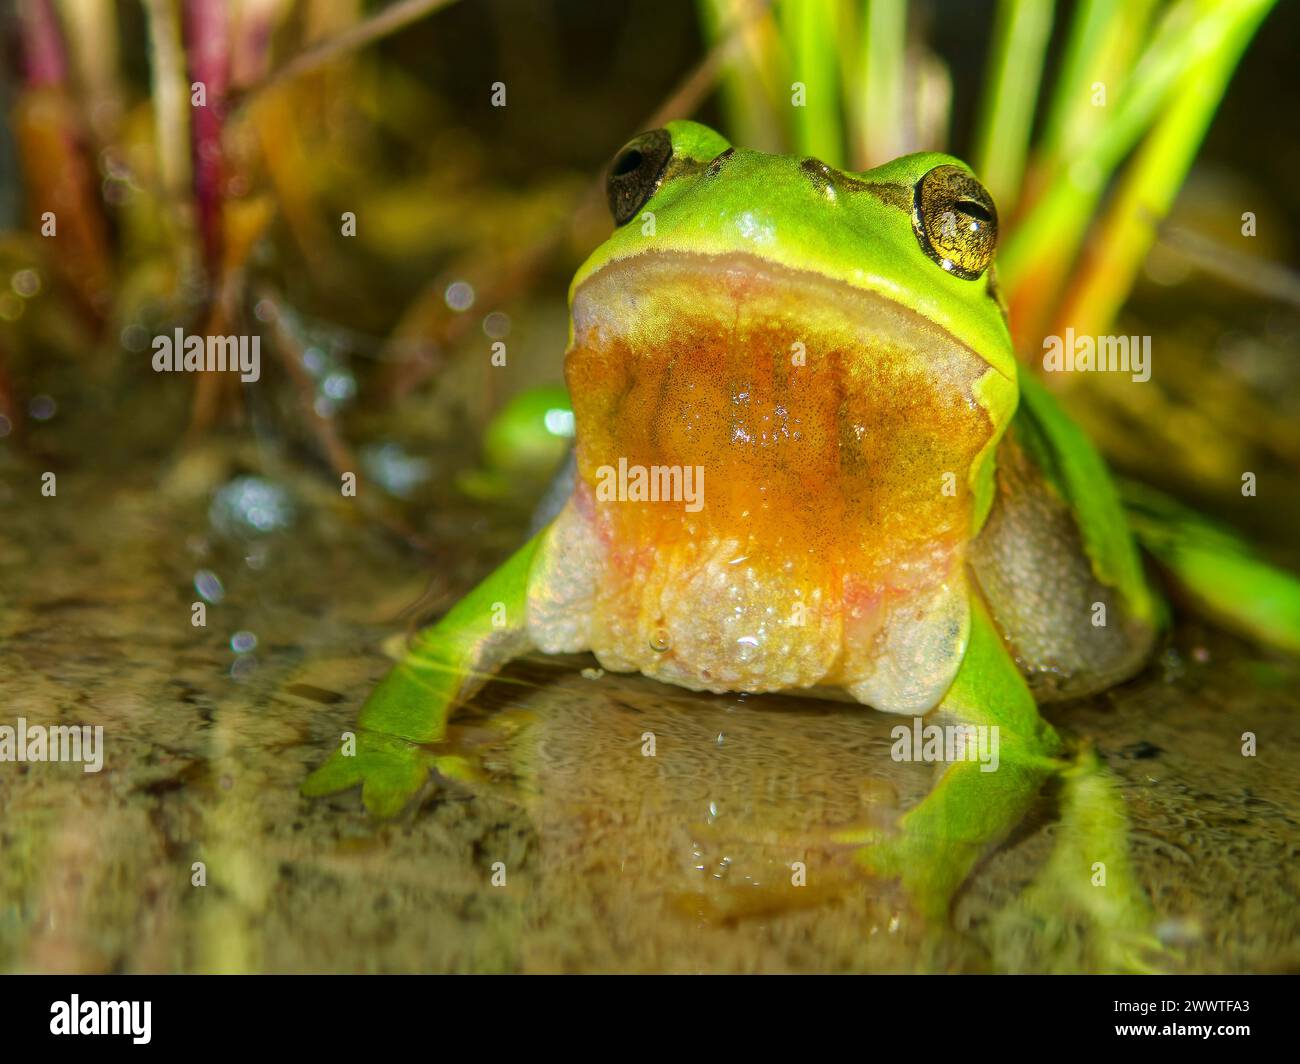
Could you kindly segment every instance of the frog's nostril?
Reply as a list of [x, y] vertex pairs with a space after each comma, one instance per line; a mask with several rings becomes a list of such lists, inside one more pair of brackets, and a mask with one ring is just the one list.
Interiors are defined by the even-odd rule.
[[820, 160], [809, 157], [801, 161], [800, 166], [801, 171], [807, 176], [817, 191], [822, 192], [835, 184], [837, 174], [835, 170]]
[[734, 155], [735, 147], [729, 147], [711, 160], [706, 168], [706, 174], [711, 177], [716, 176], [728, 160]]

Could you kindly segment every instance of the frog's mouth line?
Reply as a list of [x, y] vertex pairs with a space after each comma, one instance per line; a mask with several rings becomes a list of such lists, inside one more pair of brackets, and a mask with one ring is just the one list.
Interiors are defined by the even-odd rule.
[[959, 350], [1013, 384], [1006, 373], [940, 325], [882, 293], [744, 252], [715, 255], [676, 251], [651, 252], [613, 261], [589, 276], [573, 294], [572, 313], [575, 335], [589, 328], [621, 330], [647, 315], [646, 289], [695, 278], [697, 295], [725, 290], [739, 310], [752, 290], [768, 286], [787, 291], [794, 313], [808, 314], [821, 307], [839, 307], [849, 314], [871, 322], [874, 331], [904, 341], [921, 350]]

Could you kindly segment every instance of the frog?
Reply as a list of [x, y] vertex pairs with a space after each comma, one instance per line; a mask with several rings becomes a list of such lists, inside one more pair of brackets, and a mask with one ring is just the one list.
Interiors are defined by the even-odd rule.
[[483, 466], [463, 473], [457, 478], [458, 487], [468, 496], [483, 501], [508, 499], [537, 478], [553, 470], [565, 456], [573, 436], [573, 417], [566, 390], [560, 385], [543, 385], [522, 391], [512, 397], [492, 419], [483, 435]]
[[[843, 171], [815, 158], [745, 150], [699, 122], [675, 120], [630, 140], [609, 165], [606, 193], [615, 229], [578, 269], [569, 289], [570, 327], [564, 369], [576, 436], [572, 455], [528, 541], [435, 623], [421, 630], [361, 707], [357, 729], [301, 787], [312, 798], [360, 786], [363, 805], [377, 818], [397, 815], [439, 767], [449, 717], [508, 662], [526, 653], [593, 654], [601, 667], [712, 694], [785, 692], [843, 701], [912, 723], [946, 722], [962, 735], [996, 734], [997, 770], [959, 747], [927, 795], [888, 826], [840, 832], [868, 875], [897, 882], [924, 917], [942, 919], [979, 862], [1014, 831], [1050, 778], [1064, 781], [1080, 852], [1052, 863], [1059, 875], [1087, 875], [1103, 853], [1118, 884], [1109, 910], [1140, 914], [1143, 897], [1125, 863], [1123, 801], [1090, 744], [1063, 739], [1042, 708], [1122, 684], [1145, 668], [1169, 628], [1170, 612], [1134, 537], [1122, 491], [1098, 451], [1040, 382], [1018, 362], [996, 276], [998, 209], [972, 169], [953, 155], [921, 151], [866, 171]], [[1220, 605], [1219, 620], [1297, 647], [1300, 595], [1295, 580], [1167, 509], [1145, 495], [1143, 523], [1167, 561], [1193, 557], [1203, 588], [1225, 556], [1256, 575], [1254, 595]], [[1178, 553], [1179, 535], [1209, 546]]]

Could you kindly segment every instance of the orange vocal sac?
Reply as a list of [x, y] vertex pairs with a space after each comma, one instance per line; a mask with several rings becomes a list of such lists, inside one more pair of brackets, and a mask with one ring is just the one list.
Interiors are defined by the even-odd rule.
[[565, 366], [577, 427], [579, 480], [573, 508], [599, 563], [588, 641], [607, 667], [633, 669], [687, 686], [717, 690], [765, 690], [831, 684], [899, 712], [927, 698], [940, 677], [898, 678], [899, 671], [954, 668], [965, 639], [964, 551], [971, 524], [970, 465], [994, 431], [972, 388], [989, 367], [969, 349], [904, 306], [842, 283], [749, 257], [651, 253], [608, 264], [574, 293], [574, 339]]

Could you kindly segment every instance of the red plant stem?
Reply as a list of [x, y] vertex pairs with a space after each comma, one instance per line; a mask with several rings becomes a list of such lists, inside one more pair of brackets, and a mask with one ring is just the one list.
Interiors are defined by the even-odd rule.
[[184, 32], [191, 84], [203, 83], [206, 105], [192, 107], [191, 136], [194, 191], [205, 260], [211, 284], [218, 283], [222, 253], [223, 156], [222, 137], [229, 83], [230, 61], [228, 11], [224, 0], [186, 0], [184, 11]]
[[0, 346], [0, 415], [7, 419], [13, 431], [17, 431], [20, 427], [21, 417], [16, 393], [6, 367], [5, 352], [4, 348]]
[[44, 86], [62, 85], [66, 78], [67, 67], [66, 52], [59, 23], [50, 0], [21, 0], [18, 8], [22, 30], [24, 68], [27, 85], [32, 88]]

